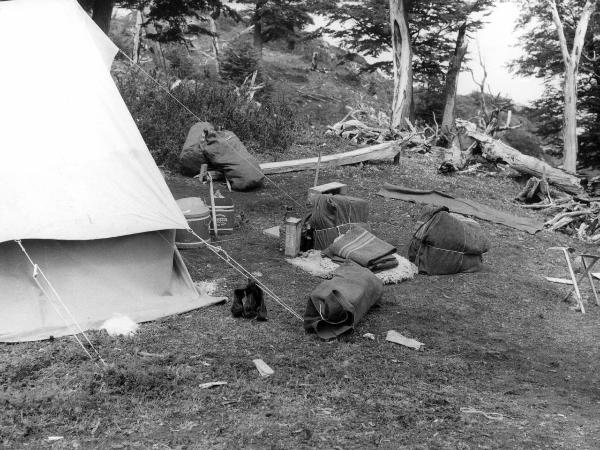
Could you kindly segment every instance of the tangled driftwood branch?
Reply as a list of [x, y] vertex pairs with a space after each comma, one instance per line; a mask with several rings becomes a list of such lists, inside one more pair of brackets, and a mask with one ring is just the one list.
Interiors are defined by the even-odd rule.
[[585, 200], [585, 199], [576, 198], [559, 205], [551, 203], [540, 205], [540, 209], [556, 209], [558, 206], [559, 212], [546, 222], [545, 225], [550, 231], [557, 231], [559, 230], [578, 237], [579, 239], [589, 243], [595, 244], [600, 243], [600, 199]]
[[436, 135], [435, 131], [430, 129], [417, 130], [412, 123], [407, 121], [407, 125], [409, 130], [405, 132], [392, 129], [390, 126], [390, 119], [388, 115], [380, 111], [375, 111], [373, 108], [366, 107], [359, 109], [351, 109], [343, 119], [328, 128], [327, 134], [340, 136], [353, 142], [359, 144], [375, 144], [384, 142], [401, 140], [413, 146], [421, 146], [428, 150], [433, 140], [431, 137]]

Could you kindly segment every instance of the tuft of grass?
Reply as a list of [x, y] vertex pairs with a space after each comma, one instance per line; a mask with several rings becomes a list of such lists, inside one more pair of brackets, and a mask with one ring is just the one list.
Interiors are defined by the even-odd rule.
[[136, 395], [148, 399], [171, 396], [182, 390], [183, 386], [190, 385], [195, 378], [190, 367], [180, 366], [156, 365], [149, 363], [140, 362], [112, 367], [106, 371], [100, 379], [94, 379], [90, 385], [90, 391], [94, 391], [98, 383], [103, 383], [109, 394], [124, 395]]

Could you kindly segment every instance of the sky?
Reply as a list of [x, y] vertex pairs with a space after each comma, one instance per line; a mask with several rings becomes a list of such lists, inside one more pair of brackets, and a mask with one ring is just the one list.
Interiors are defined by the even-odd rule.
[[[478, 42], [488, 74], [488, 83], [493, 94], [501, 93], [511, 98], [517, 103], [526, 104], [535, 99], [540, 97], [543, 91], [543, 85], [541, 80], [533, 77], [520, 77], [510, 72], [506, 66], [509, 62], [522, 54], [522, 50], [518, 47], [519, 37], [519, 32], [514, 30], [519, 13], [519, 7], [512, 3], [500, 3], [495, 8], [491, 15], [486, 18], [487, 24], [477, 33], [469, 44], [469, 53], [472, 60], [469, 65], [473, 70], [477, 79], [481, 81], [481, 73], [477, 53], [477, 44]], [[458, 90], [461, 95], [479, 88], [473, 81], [470, 73], [464, 72], [460, 74]]]

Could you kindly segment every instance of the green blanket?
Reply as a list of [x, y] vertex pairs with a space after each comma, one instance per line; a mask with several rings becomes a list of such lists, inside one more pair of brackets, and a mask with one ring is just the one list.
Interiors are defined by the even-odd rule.
[[385, 183], [383, 187], [378, 193], [380, 196], [412, 202], [427, 204], [438, 207], [446, 207], [452, 212], [476, 217], [485, 220], [501, 224], [533, 234], [543, 229], [543, 222], [532, 218], [522, 217], [516, 216], [493, 208], [469, 199], [459, 198], [446, 193], [433, 190], [420, 190], [412, 189]]

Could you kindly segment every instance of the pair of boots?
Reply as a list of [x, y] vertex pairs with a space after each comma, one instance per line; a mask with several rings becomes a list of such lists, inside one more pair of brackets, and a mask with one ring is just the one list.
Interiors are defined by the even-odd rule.
[[249, 279], [246, 287], [241, 289], [235, 289], [234, 294], [233, 303], [231, 309], [233, 317], [255, 318], [260, 321], [267, 321], [267, 311], [262, 289], [256, 285], [254, 280]]

